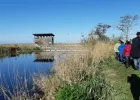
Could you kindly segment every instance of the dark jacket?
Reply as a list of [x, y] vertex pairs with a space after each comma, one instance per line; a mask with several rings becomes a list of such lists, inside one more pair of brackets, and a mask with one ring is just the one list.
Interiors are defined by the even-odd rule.
[[132, 40], [131, 54], [133, 58], [140, 58], [140, 37], [137, 37]]

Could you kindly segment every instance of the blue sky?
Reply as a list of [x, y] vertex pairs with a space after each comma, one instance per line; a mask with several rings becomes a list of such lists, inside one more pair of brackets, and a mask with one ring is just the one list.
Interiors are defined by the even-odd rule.
[[[75, 42], [79, 42], [81, 38], [81, 34], [82, 32], [85, 36], [99, 23], [111, 24], [112, 28], [108, 30], [107, 35], [110, 36], [114, 33], [115, 34], [119, 36], [120, 32], [116, 30], [116, 26], [118, 23], [120, 16], [127, 15], [125, 14], [136, 15], [140, 15], [140, 0], [0, 0], [0, 43], [33, 43], [33, 38], [32, 34], [35, 33], [44, 33], [51, 32], [55, 34], [55, 42], [68, 42], [72, 43]], [[136, 32], [140, 30], [140, 25], [139, 25], [133, 29], [132, 34], [134, 34], [130, 37], [134, 37]]]

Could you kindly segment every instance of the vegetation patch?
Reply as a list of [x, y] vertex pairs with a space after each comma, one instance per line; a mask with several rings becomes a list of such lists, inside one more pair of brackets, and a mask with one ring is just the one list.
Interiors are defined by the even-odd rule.
[[66, 82], [65, 81], [63, 85], [62, 85], [58, 91], [55, 96], [55, 100], [110, 100], [114, 98], [113, 95], [113, 88], [106, 82], [103, 72], [102, 74], [100, 70], [98, 70], [93, 77], [93, 75], [82, 75], [84, 78], [81, 80], [75, 83], [70, 84]]

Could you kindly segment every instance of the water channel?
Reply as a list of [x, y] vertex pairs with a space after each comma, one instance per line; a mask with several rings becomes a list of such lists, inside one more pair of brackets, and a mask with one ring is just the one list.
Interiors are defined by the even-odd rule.
[[[54, 52], [40, 52], [36, 53], [28, 54], [16, 55], [8, 56], [1, 58], [0, 59], [0, 86], [3, 86], [10, 91], [13, 91], [13, 89], [18, 88], [26, 83], [27, 85], [28, 83], [28, 88], [30, 89], [34, 86], [32, 85], [33, 83], [32, 76], [35, 75], [39, 74], [48, 75], [50, 74], [50, 71], [55, 64], [56, 60], [59, 59], [63, 59], [63, 55], [62, 54], [58, 54]], [[4, 100], [4, 98], [2, 94], [0, 97], [0, 100]], [[21, 90], [16, 90], [19, 91]]]

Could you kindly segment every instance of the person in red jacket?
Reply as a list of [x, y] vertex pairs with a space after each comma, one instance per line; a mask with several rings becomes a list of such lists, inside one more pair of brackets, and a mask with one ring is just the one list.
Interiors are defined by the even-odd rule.
[[127, 67], [129, 67], [130, 61], [130, 57], [131, 49], [131, 45], [130, 41], [126, 41], [126, 44], [123, 51], [123, 56], [125, 59], [126, 68]]

